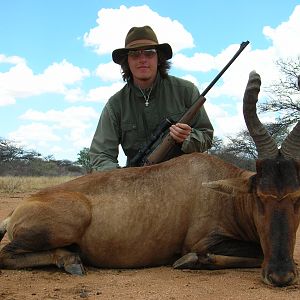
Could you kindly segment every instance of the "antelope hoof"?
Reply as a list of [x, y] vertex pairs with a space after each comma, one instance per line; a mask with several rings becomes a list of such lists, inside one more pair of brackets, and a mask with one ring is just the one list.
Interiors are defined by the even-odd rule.
[[195, 253], [188, 253], [177, 260], [173, 265], [174, 268], [177, 269], [193, 269], [193, 268], [198, 262], [198, 255]]
[[84, 266], [80, 263], [75, 263], [73, 264], [69, 264], [64, 266], [64, 268], [66, 272], [71, 274], [74, 275], [81, 275], [79, 276], [85, 275], [86, 272], [85, 271]]

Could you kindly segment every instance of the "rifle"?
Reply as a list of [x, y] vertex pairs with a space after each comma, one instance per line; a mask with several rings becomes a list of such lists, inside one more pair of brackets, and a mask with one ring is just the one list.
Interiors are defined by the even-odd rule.
[[[173, 120], [166, 119], [155, 131], [150, 138], [149, 142], [142, 148], [138, 152], [132, 160], [130, 161], [129, 166], [142, 166], [155, 164], [163, 161], [166, 156], [175, 145], [176, 143], [169, 133], [165, 136], [163, 140], [153, 151], [149, 156], [148, 153], [153, 145], [165, 130], [175, 123]], [[220, 78], [230, 66], [246, 47], [249, 43], [249, 41], [241, 42], [239, 50], [235, 54], [225, 66], [217, 75], [204, 91], [201, 93], [199, 98], [187, 111], [180, 119], [177, 123], [182, 123], [189, 124], [193, 118], [199, 110], [203, 105], [206, 100], [205, 96], [208, 92]]]

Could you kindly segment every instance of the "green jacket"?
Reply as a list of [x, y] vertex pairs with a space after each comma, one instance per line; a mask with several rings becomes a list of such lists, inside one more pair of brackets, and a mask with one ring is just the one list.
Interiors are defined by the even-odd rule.
[[[120, 167], [118, 164], [119, 145], [121, 145], [128, 161], [134, 157], [137, 152], [149, 139], [152, 133], [166, 118], [170, 118], [176, 122], [199, 97], [200, 93], [194, 84], [190, 82], [170, 75], [165, 80], [158, 75], [150, 95], [148, 107], [145, 104], [145, 100], [139, 88], [129, 82], [118, 92], [109, 99], [102, 112], [100, 118], [90, 149], [90, 158], [94, 170], [101, 171]], [[182, 153], [203, 152], [211, 147], [213, 135], [213, 128], [203, 106], [191, 122], [192, 131], [189, 137], [180, 145]], [[153, 146], [154, 149], [160, 141]]]

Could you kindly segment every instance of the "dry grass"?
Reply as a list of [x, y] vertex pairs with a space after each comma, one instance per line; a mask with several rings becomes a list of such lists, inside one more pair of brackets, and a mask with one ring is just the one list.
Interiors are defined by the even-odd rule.
[[30, 192], [38, 190], [47, 187], [52, 186], [71, 180], [75, 178], [75, 177], [70, 176], [48, 177], [18, 177], [8, 176], [6, 177], [0, 177], [0, 193], [11, 193], [26, 192]]

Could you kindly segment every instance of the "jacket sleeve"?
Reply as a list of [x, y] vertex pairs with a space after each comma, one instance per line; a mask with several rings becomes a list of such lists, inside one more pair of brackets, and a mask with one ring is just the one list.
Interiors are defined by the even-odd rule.
[[90, 151], [90, 158], [93, 170], [98, 171], [102, 171], [112, 169], [119, 168], [118, 160], [119, 148], [119, 127], [115, 117], [110, 107], [109, 103], [107, 103], [102, 112], [91, 144]]
[[[192, 130], [190, 135], [188, 137], [182, 144], [181, 150], [186, 153], [198, 152], [202, 152], [206, 151], [211, 148], [212, 144], [214, 130], [204, 107], [203, 105], [199, 111], [193, 119], [191, 123]], [[192, 103], [199, 99], [200, 95], [198, 89], [194, 86], [192, 99]]]

